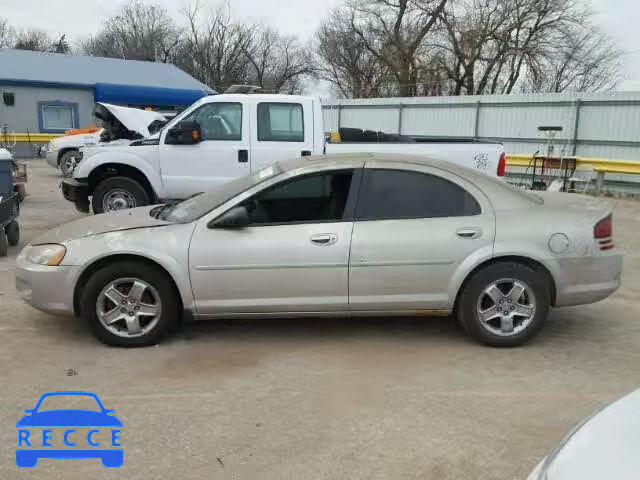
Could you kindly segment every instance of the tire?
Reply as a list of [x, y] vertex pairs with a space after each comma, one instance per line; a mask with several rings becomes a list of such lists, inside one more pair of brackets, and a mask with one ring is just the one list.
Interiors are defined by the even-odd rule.
[[[511, 262], [491, 264], [475, 273], [466, 283], [460, 296], [457, 311], [458, 319], [469, 335], [480, 342], [493, 347], [513, 347], [522, 345], [533, 338], [544, 325], [550, 309], [550, 290], [546, 276], [522, 264]], [[528, 315], [518, 315], [519, 311]], [[484, 314], [486, 321], [480, 319]]]
[[0, 257], [4, 257], [7, 256], [8, 252], [8, 240], [4, 230], [0, 225]]
[[[96, 214], [123, 209], [144, 206], [150, 204], [149, 196], [141, 184], [131, 178], [125, 177], [110, 177], [99, 183], [93, 192], [92, 201], [93, 212]], [[108, 203], [111, 203], [114, 208], [108, 208]], [[118, 204], [121, 208], [115, 208]]]
[[77, 158], [80, 155], [78, 150], [70, 150], [63, 153], [60, 158], [58, 164], [64, 178], [65, 177], [71, 177], [76, 167], [78, 162]]
[[8, 243], [10, 246], [14, 246], [18, 245], [20, 238], [20, 230], [18, 222], [16, 220], [12, 220], [5, 228], [5, 230]]
[[[158, 344], [165, 336], [172, 332], [177, 324], [179, 315], [179, 302], [178, 295], [172, 282], [165, 272], [160, 269], [141, 262], [116, 262], [95, 272], [89, 279], [81, 293], [80, 302], [80, 315], [89, 325], [96, 337], [106, 345], [121, 347], [140, 347]], [[121, 303], [114, 310], [110, 307], [116, 303], [105, 298], [116, 298], [123, 302], [127, 301], [125, 286], [133, 281], [145, 284], [149, 287], [142, 296], [141, 310], [145, 304], [154, 304], [160, 305], [159, 314], [151, 318], [142, 316], [136, 317], [139, 321], [140, 332], [131, 334], [127, 325], [128, 311], [137, 307]], [[118, 314], [122, 313], [122, 318], [113, 323], [111, 329], [104, 324], [97, 311]], [[105, 295], [106, 288], [119, 283], [125, 287], [116, 287], [117, 292]], [[116, 294], [123, 292], [124, 296], [120, 297]], [[131, 297], [132, 286], [128, 293]]]

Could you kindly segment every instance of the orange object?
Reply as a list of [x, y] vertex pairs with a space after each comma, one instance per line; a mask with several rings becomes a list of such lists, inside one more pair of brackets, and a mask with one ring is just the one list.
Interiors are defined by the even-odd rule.
[[71, 129], [67, 130], [64, 132], [65, 136], [71, 135], [86, 134], [98, 132], [99, 128], [95, 126], [88, 126], [88, 127], [77, 129]]

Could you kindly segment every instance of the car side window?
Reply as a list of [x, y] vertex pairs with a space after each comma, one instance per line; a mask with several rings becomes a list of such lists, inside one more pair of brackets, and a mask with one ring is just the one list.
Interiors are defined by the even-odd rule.
[[349, 195], [354, 174], [354, 170], [342, 170], [326, 173], [311, 174], [284, 181], [266, 189], [242, 203], [249, 212], [251, 225], [255, 226], [264, 225], [301, 223], [318, 223], [344, 221], [352, 219], [353, 213], [348, 206]]
[[302, 104], [292, 103], [274, 103], [262, 102], [257, 105], [258, 141], [304, 142], [304, 132], [303, 109]]
[[183, 121], [194, 121], [199, 124], [201, 131], [201, 137], [203, 141], [212, 140], [242, 140], [242, 105], [239, 103], [233, 103], [217, 102], [203, 105], [183, 119]]
[[452, 182], [438, 176], [413, 171], [386, 169], [366, 169], [361, 187], [356, 215], [356, 220], [376, 220], [453, 217], [471, 216], [481, 214], [480, 206], [474, 197], [463, 188]]

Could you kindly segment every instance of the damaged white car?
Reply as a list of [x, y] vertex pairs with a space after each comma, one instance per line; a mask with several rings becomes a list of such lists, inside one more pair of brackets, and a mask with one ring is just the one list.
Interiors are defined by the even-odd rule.
[[70, 176], [82, 157], [82, 149], [89, 146], [117, 145], [128, 144], [132, 141], [148, 137], [165, 125], [169, 119], [161, 113], [134, 108], [118, 106], [106, 103], [97, 103], [93, 111], [93, 117], [101, 128], [95, 132], [68, 135], [54, 139], [48, 144], [46, 158], [48, 163], [55, 168], [59, 168], [65, 177]]

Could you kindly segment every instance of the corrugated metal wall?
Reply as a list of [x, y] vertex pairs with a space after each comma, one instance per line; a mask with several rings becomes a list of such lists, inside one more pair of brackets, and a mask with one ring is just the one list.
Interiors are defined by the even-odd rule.
[[594, 94], [554, 94], [403, 98], [336, 100], [323, 105], [325, 130], [334, 130], [339, 127], [355, 127], [394, 133], [442, 137], [462, 137], [502, 141], [508, 153], [531, 154], [545, 148], [545, 138], [538, 130], [539, 126], [563, 126], [563, 131], [556, 136], [556, 151], [564, 149], [566, 153], [587, 157], [640, 160], [640, 92], [617, 92]]

